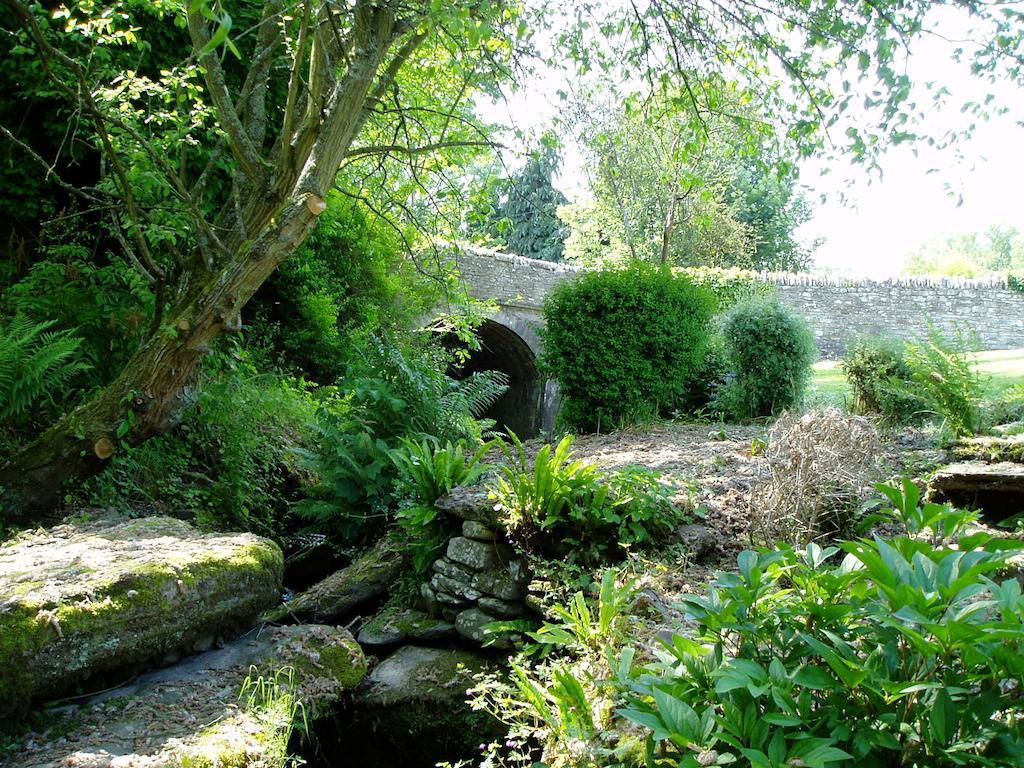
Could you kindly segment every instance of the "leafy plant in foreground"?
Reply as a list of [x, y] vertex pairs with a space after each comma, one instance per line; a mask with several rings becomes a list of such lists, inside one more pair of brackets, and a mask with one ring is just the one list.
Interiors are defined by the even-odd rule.
[[1024, 550], [1020, 541], [998, 540], [985, 533], [964, 535], [965, 515], [917, 506], [918, 496], [908, 483], [904, 493], [892, 496], [900, 515], [922, 529], [960, 535], [954, 545], [907, 537], [844, 542], [841, 547], [747, 551], [738, 556], [738, 572], [720, 574], [705, 595], [684, 597], [684, 612], [699, 625], [696, 637], [674, 636], [654, 663], [629, 674], [622, 684], [630, 700], [620, 714], [650, 729], [652, 765], [696, 767], [731, 764], [759, 768], [858, 766], [865, 768], [1021, 765], [1024, 761], [1024, 707], [1019, 688], [1024, 669], [1024, 601], [1017, 579], [997, 580], [1011, 558]]

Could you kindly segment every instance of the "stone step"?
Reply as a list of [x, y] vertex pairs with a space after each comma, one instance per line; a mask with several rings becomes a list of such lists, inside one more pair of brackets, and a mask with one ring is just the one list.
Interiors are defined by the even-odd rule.
[[258, 613], [280, 599], [283, 555], [275, 543], [251, 534], [203, 534], [184, 521], [161, 516], [128, 520], [108, 518], [23, 533], [0, 547], [0, 719], [22, 716], [32, 702], [56, 698], [108, 675], [123, 680], [142, 666], [171, 660], [180, 654], [211, 646], [218, 635], [248, 628]]
[[1024, 511], [1024, 464], [1009, 462], [988, 463], [975, 461], [953, 464], [936, 472], [929, 485], [929, 497], [934, 501], [953, 504], [957, 506], [982, 510], [990, 520], [1001, 520]]

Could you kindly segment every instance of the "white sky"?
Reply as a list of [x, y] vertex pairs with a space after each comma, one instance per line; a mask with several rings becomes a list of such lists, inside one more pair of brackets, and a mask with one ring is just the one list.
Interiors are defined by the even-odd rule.
[[[890, 150], [882, 159], [882, 178], [869, 179], [866, 172], [842, 161], [830, 163], [831, 174], [820, 174], [826, 163], [815, 159], [802, 165], [801, 181], [817, 204], [815, 217], [800, 229], [800, 235], [808, 240], [824, 236], [825, 242], [816, 253], [816, 269], [854, 276], [883, 277], [899, 273], [906, 253], [928, 240], [957, 232], [983, 230], [993, 224], [1008, 224], [1024, 231], [1024, 207], [1021, 190], [1024, 185], [1024, 129], [1014, 121], [1022, 116], [1018, 106], [1022, 95], [1017, 88], [995, 88], [1001, 102], [1011, 107], [1011, 113], [980, 124], [973, 138], [958, 145], [964, 160], [959, 162], [952, 151], [937, 152], [920, 146], [917, 158], [908, 146]], [[484, 118], [538, 134], [549, 126], [560, 108], [555, 92], [564, 82], [562, 76], [551, 73], [528, 83], [504, 103], [479, 105]], [[914, 80], [937, 79], [950, 89], [954, 99], [979, 98], [992, 87], [973, 79], [963, 66], [949, 60], [946, 45], [934, 40], [916, 40], [908, 71]], [[563, 168], [557, 184], [572, 201], [588, 195], [581, 154], [570, 138], [563, 136]], [[953, 108], [935, 113], [936, 126], [958, 125], [959, 113]], [[947, 189], [947, 185], [963, 198], [961, 206]], [[820, 195], [826, 195], [825, 203], [816, 202]]]

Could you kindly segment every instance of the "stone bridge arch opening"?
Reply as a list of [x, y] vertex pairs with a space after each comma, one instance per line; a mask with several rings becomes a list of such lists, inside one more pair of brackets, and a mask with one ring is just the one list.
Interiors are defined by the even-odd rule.
[[541, 377], [535, 352], [527, 342], [517, 332], [495, 320], [486, 320], [477, 329], [476, 333], [481, 348], [472, 352], [468, 360], [455, 371], [454, 376], [462, 378], [482, 371], [499, 371], [508, 378], [508, 390], [482, 416], [496, 421], [495, 429], [501, 431], [510, 430], [523, 439], [536, 436], [543, 427], [545, 383]]

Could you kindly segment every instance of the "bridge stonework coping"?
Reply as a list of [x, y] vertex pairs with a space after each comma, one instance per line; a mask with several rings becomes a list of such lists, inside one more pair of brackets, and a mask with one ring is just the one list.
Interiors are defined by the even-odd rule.
[[[761, 273], [758, 279], [775, 284], [779, 300], [793, 312], [806, 318], [813, 328], [818, 348], [823, 358], [840, 357], [847, 344], [857, 336], [881, 334], [906, 341], [927, 335], [930, 323], [948, 336], [961, 329], [980, 351], [1024, 347], [1024, 292], [1010, 285], [1006, 278], [965, 279], [895, 278], [886, 280], [850, 279], [811, 274]], [[489, 250], [462, 246], [455, 250], [454, 259], [468, 291], [477, 298], [496, 301], [500, 310], [494, 321], [505, 325], [521, 336], [535, 353], [539, 353], [538, 328], [544, 323], [541, 312], [545, 297], [559, 284], [586, 271], [577, 265], [556, 264]]]

